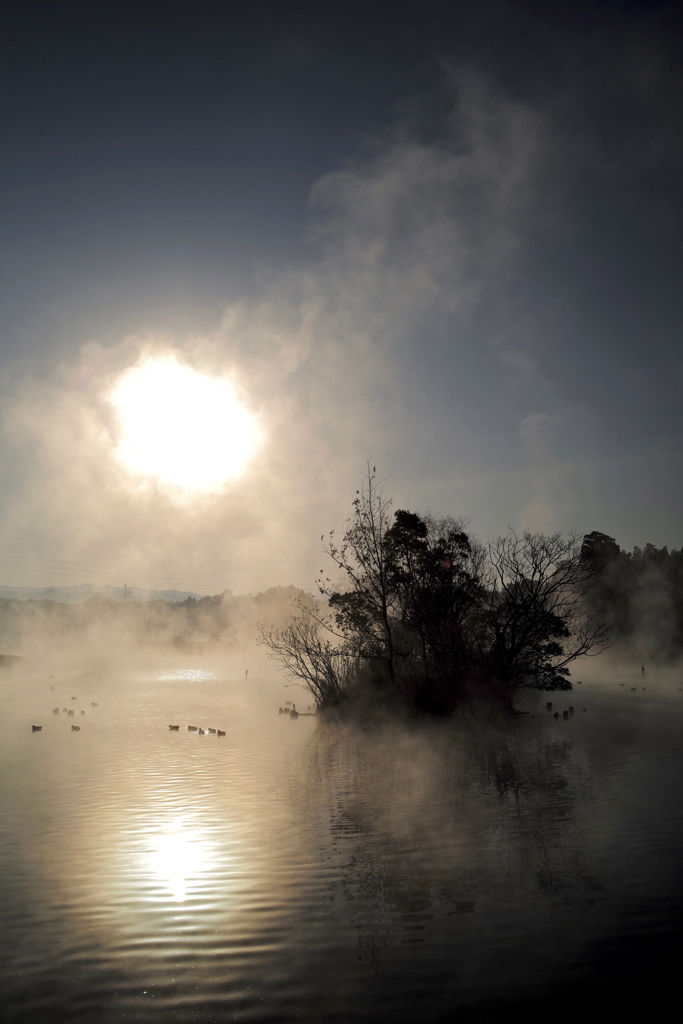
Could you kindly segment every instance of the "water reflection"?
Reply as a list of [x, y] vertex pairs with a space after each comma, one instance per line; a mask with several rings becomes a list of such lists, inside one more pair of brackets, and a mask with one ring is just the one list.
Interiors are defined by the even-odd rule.
[[167, 886], [175, 903], [182, 903], [187, 899], [188, 890], [199, 883], [200, 876], [210, 870], [213, 851], [205, 836], [196, 828], [191, 827], [179, 817], [164, 826], [160, 826], [156, 834], [150, 837], [149, 846], [146, 856], [150, 872]]
[[[153, 1012], [199, 1022], [231, 1014], [248, 1021], [436, 1021], [470, 1008], [512, 1004], [572, 985], [598, 985], [622, 955], [632, 964], [642, 932], [654, 935], [660, 951], [676, 929], [670, 894], [682, 891], [679, 852], [683, 828], [678, 791], [681, 769], [679, 724], [668, 703], [633, 706], [605, 695], [590, 694], [590, 714], [563, 723], [541, 713], [500, 728], [442, 725], [362, 730], [305, 718], [293, 723], [276, 713], [284, 698], [279, 681], [236, 685], [218, 673], [183, 674], [166, 671], [68, 687], [89, 709], [75, 743], [66, 718], [50, 720], [41, 734], [29, 733], [38, 708], [55, 702], [36, 682], [20, 692], [5, 684], [0, 753], [4, 783], [0, 791], [0, 895], [5, 915], [0, 947], [10, 1019], [148, 1020]], [[226, 739], [168, 731], [168, 721], [226, 727]]]
[[[516, 991], [522, 978], [527, 990], [562, 976], [566, 958], [578, 957], [588, 932], [595, 938], [606, 935], [612, 923], [609, 815], [606, 811], [620, 787], [625, 758], [613, 758], [613, 774], [597, 793], [586, 734], [569, 739], [541, 721], [528, 719], [498, 730], [464, 731], [450, 725], [415, 728], [409, 732], [386, 729], [371, 733], [343, 727], [319, 730], [303, 753], [297, 776], [310, 784], [293, 788], [291, 799], [301, 820], [310, 821], [320, 843], [320, 857], [329, 867], [326, 889], [331, 927], [348, 918], [356, 932], [359, 956], [377, 975], [405, 990], [396, 969], [397, 962], [409, 969], [396, 948], [426, 946], [430, 973], [454, 1006], [464, 999]], [[561, 935], [549, 938], [559, 915], [565, 917]], [[454, 985], [453, 961], [467, 966]]]

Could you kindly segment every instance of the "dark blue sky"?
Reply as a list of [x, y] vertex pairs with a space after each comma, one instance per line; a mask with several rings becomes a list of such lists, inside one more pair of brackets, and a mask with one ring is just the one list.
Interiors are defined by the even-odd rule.
[[[376, 459], [400, 503], [465, 515], [482, 536], [516, 525], [611, 533], [624, 547], [647, 541], [681, 547], [681, 282], [682, 32], [678, 5], [613, 3], [264, 3], [138, 2], [22, 4], [5, 14], [2, 48], [3, 137], [0, 338], [5, 419], [2, 552], [79, 564], [169, 565], [182, 574], [215, 562], [208, 548], [226, 520], [244, 540], [221, 555], [234, 587], [306, 578], [315, 559], [305, 537], [335, 525], [368, 455]], [[182, 558], [157, 552], [149, 538], [155, 516], [167, 523], [166, 540], [189, 528], [187, 510], [136, 507], [133, 497], [111, 499], [112, 509], [140, 524], [139, 537], [122, 541], [103, 509], [93, 508], [92, 479], [73, 468], [89, 458], [76, 419], [96, 412], [99, 386], [152, 336], [183, 358], [236, 372], [279, 440], [259, 469], [269, 487], [252, 481], [253, 504], [234, 493], [193, 514], [197, 538]], [[45, 486], [59, 507], [58, 527], [40, 517]], [[71, 382], [93, 382], [78, 415]], [[283, 519], [273, 526], [268, 511], [277, 493]], [[297, 535], [281, 559], [282, 538]], [[29, 568], [21, 583], [41, 582]]]

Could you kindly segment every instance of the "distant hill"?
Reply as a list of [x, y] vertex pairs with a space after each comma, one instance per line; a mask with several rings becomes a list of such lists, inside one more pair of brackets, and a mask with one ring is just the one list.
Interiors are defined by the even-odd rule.
[[125, 600], [141, 601], [145, 602], [157, 600], [171, 602], [181, 602], [190, 597], [198, 599], [205, 595], [191, 592], [172, 590], [151, 590], [135, 587], [98, 586], [93, 584], [82, 584], [69, 586], [39, 588], [0, 586], [0, 598], [25, 601], [30, 600], [50, 600], [61, 603], [71, 604], [83, 602], [96, 595], [100, 595], [114, 601], [121, 602]]

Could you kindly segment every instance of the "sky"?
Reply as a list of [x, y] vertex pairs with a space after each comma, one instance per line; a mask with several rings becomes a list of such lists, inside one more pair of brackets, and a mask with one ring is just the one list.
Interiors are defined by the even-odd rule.
[[[290, 583], [309, 588], [325, 563], [320, 536], [342, 526], [370, 459], [396, 507], [462, 517], [480, 540], [514, 529], [608, 533], [622, 545], [682, 546], [683, 357], [682, 218], [683, 105], [680, 8], [670, 3], [467, 2], [376, 5], [347, 2], [220, 4], [198, 1], [26, 2], [3, 15], [0, 295], [0, 583], [33, 586], [94, 582], [237, 593]], [[258, 427], [260, 442], [243, 475], [208, 493], [181, 493], [124, 466], [111, 394], [126, 373], [150, 359], [168, 360], [229, 384]], [[197, 411], [179, 398], [177, 414], [190, 430]]]

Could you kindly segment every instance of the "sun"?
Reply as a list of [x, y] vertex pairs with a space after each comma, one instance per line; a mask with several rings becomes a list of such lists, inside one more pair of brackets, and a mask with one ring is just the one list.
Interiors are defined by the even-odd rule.
[[225, 483], [242, 475], [260, 442], [259, 429], [255, 419], [239, 401], [229, 380], [200, 373], [170, 357], [156, 357], [124, 372], [109, 397], [116, 411], [119, 423], [118, 455], [129, 471], [187, 491], [208, 492], [220, 490]]

